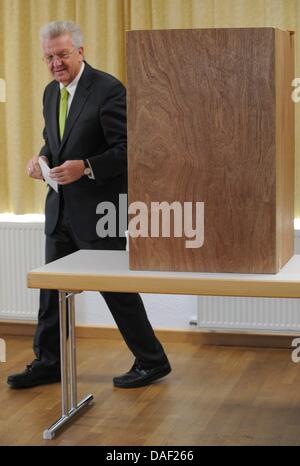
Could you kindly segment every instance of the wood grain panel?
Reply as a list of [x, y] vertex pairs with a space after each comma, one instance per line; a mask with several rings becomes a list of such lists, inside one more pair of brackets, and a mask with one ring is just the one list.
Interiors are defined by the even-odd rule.
[[278, 267], [281, 268], [288, 260], [294, 252], [294, 230], [293, 226], [294, 202], [294, 191], [295, 187], [294, 174], [294, 155], [295, 149], [294, 142], [295, 138], [294, 129], [294, 105], [291, 95], [292, 89], [291, 84], [294, 77], [294, 34], [286, 31], [276, 30], [276, 139], [276, 152], [277, 168], [276, 172], [277, 176], [276, 180], [277, 192], [276, 196], [277, 200], [277, 247]]
[[[127, 33], [128, 85], [128, 124], [129, 202], [142, 201], [150, 208], [150, 202], [204, 202], [205, 228], [204, 245], [200, 248], [186, 248], [186, 237], [130, 238], [130, 265], [132, 269], [151, 270], [265, 273], [275, 273], [279, 266], [276, 235], [281, 234], [281, 230], [276, 228], [276, 125], [275, 48], [275, 29], [270, 28], [134, 31]], [[286, 77], [282, 75], [282, 87]], [[284, 215], [290, 218], [290, 211]], [[149, 213], [149, 231], [151, 222]]]

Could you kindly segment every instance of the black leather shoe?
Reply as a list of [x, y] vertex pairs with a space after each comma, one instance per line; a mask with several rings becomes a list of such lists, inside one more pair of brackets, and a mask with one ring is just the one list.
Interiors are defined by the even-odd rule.
[[48, 384], [58, 382], [61, 380], [60, 371], [44, 366], [40, 365], [36, 365], [32, 364], [27, 365], [25, 370], [20, 373], [9, 375], [7, 381], [8, 385], [12, 388], [27, 388], [45, 384]]
[[113, 383], [115, 387], [122, 388], [134, 388], [144, 386], [150, 384], [156, 380], [161, 378], [165, 376], [171, 372], [171, 366], [167, 361], [165, 364], [153, 368], [147, 369], [143, 369], [141, 365], [137, 363], [134, 364], [130, 371], [118, 377], [113, 378]]

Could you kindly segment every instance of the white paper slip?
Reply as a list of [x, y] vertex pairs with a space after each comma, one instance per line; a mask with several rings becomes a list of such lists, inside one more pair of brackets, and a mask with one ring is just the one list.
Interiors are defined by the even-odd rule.
[[50, 169], [46, 162], [40, 157], [39, 159], [39, 163], [45, 182], [49, 185], [57, 192], [58, 192], [58, 183], [50, 178], [49, 174], [50, 170]]

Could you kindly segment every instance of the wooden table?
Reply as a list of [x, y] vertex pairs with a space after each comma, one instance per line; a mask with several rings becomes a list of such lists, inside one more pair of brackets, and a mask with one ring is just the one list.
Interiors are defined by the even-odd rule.
[[[143, 293], [174, 294], [222, 296], [270, 297], [277, 298], [300, 298], [300, 255], [293, 256], [280, 272], [274, 275], [264, 274], [240, 274], [176, 272], [138, 271], [129, 270], [129, 255], [127, 251], [105, 251], [81, 250], [68, 256], [43, 266], [28, 273], [28, 288], [53, 289], [59, 289], [60, 334], [61, 356], [61, 390], [62, 414], [60, 418], [45, 431], [43, 435], [44, 439], [52, 439], [57, 431], [85, 406], [93, 402], [93, 395], [89, 394], [78, 402], [77, 397], [75, 322], [75, 315], [74, 294], [84, 291], [138, 292]], [[67, 338], [67, 321], [69, 326], [69, 338]]]

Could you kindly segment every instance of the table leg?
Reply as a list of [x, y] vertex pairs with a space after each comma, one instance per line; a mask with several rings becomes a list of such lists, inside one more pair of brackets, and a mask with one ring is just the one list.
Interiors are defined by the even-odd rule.
[[77, 405], [77, 384], [76, 361], [76, 352], [75, 329], [75, 303], [74, 294], [71, 294], [69, 298], [69, 339], [70, 344], [69, 346], [70, 350], [69, 353], [70, 363], [69, 361], [70, 367], [70, 375], [71, 397], [71, 410], [76, 409]]
[[68, 352], [67, 343], [68, 342], [67, 337], [67, 302], [66, 293], [60, 291], [59, 296], [60, 322], [60, 339], [61, 365], [61, 394], [62, 412], [62, 416], [67, 416], [69, 408], [68, 383], [68, 375], [67, 356]]
[[[75, 319], [75, 314], [74, 293], [67, 294], [65, 291], [59, 291], [59, 304], [60, 326], [60, 340], [61, 362], [61, 404], [62, 414], [60, 418], [46, 430], [44, 431], [43, 436], [44, 439], [53, 439], [57, 431], [63, 426], [76, 414], [84, 407], [92, 403], [93, 399], [93, 395], [89, 394], [77, 403], [77, 386], [76, 363]], [[69, 338], [67, 338], [67, 319], [69, 322]], [[71, 406], [69, 406], [69, 390], [71, 397]], [[69, 354], [69, 368], [68, 365], [68, 352]], [[70, 375], [70, 380], [69, 382], [68, 372]], [[67, 307], [67, 300], [69, 305]]]

